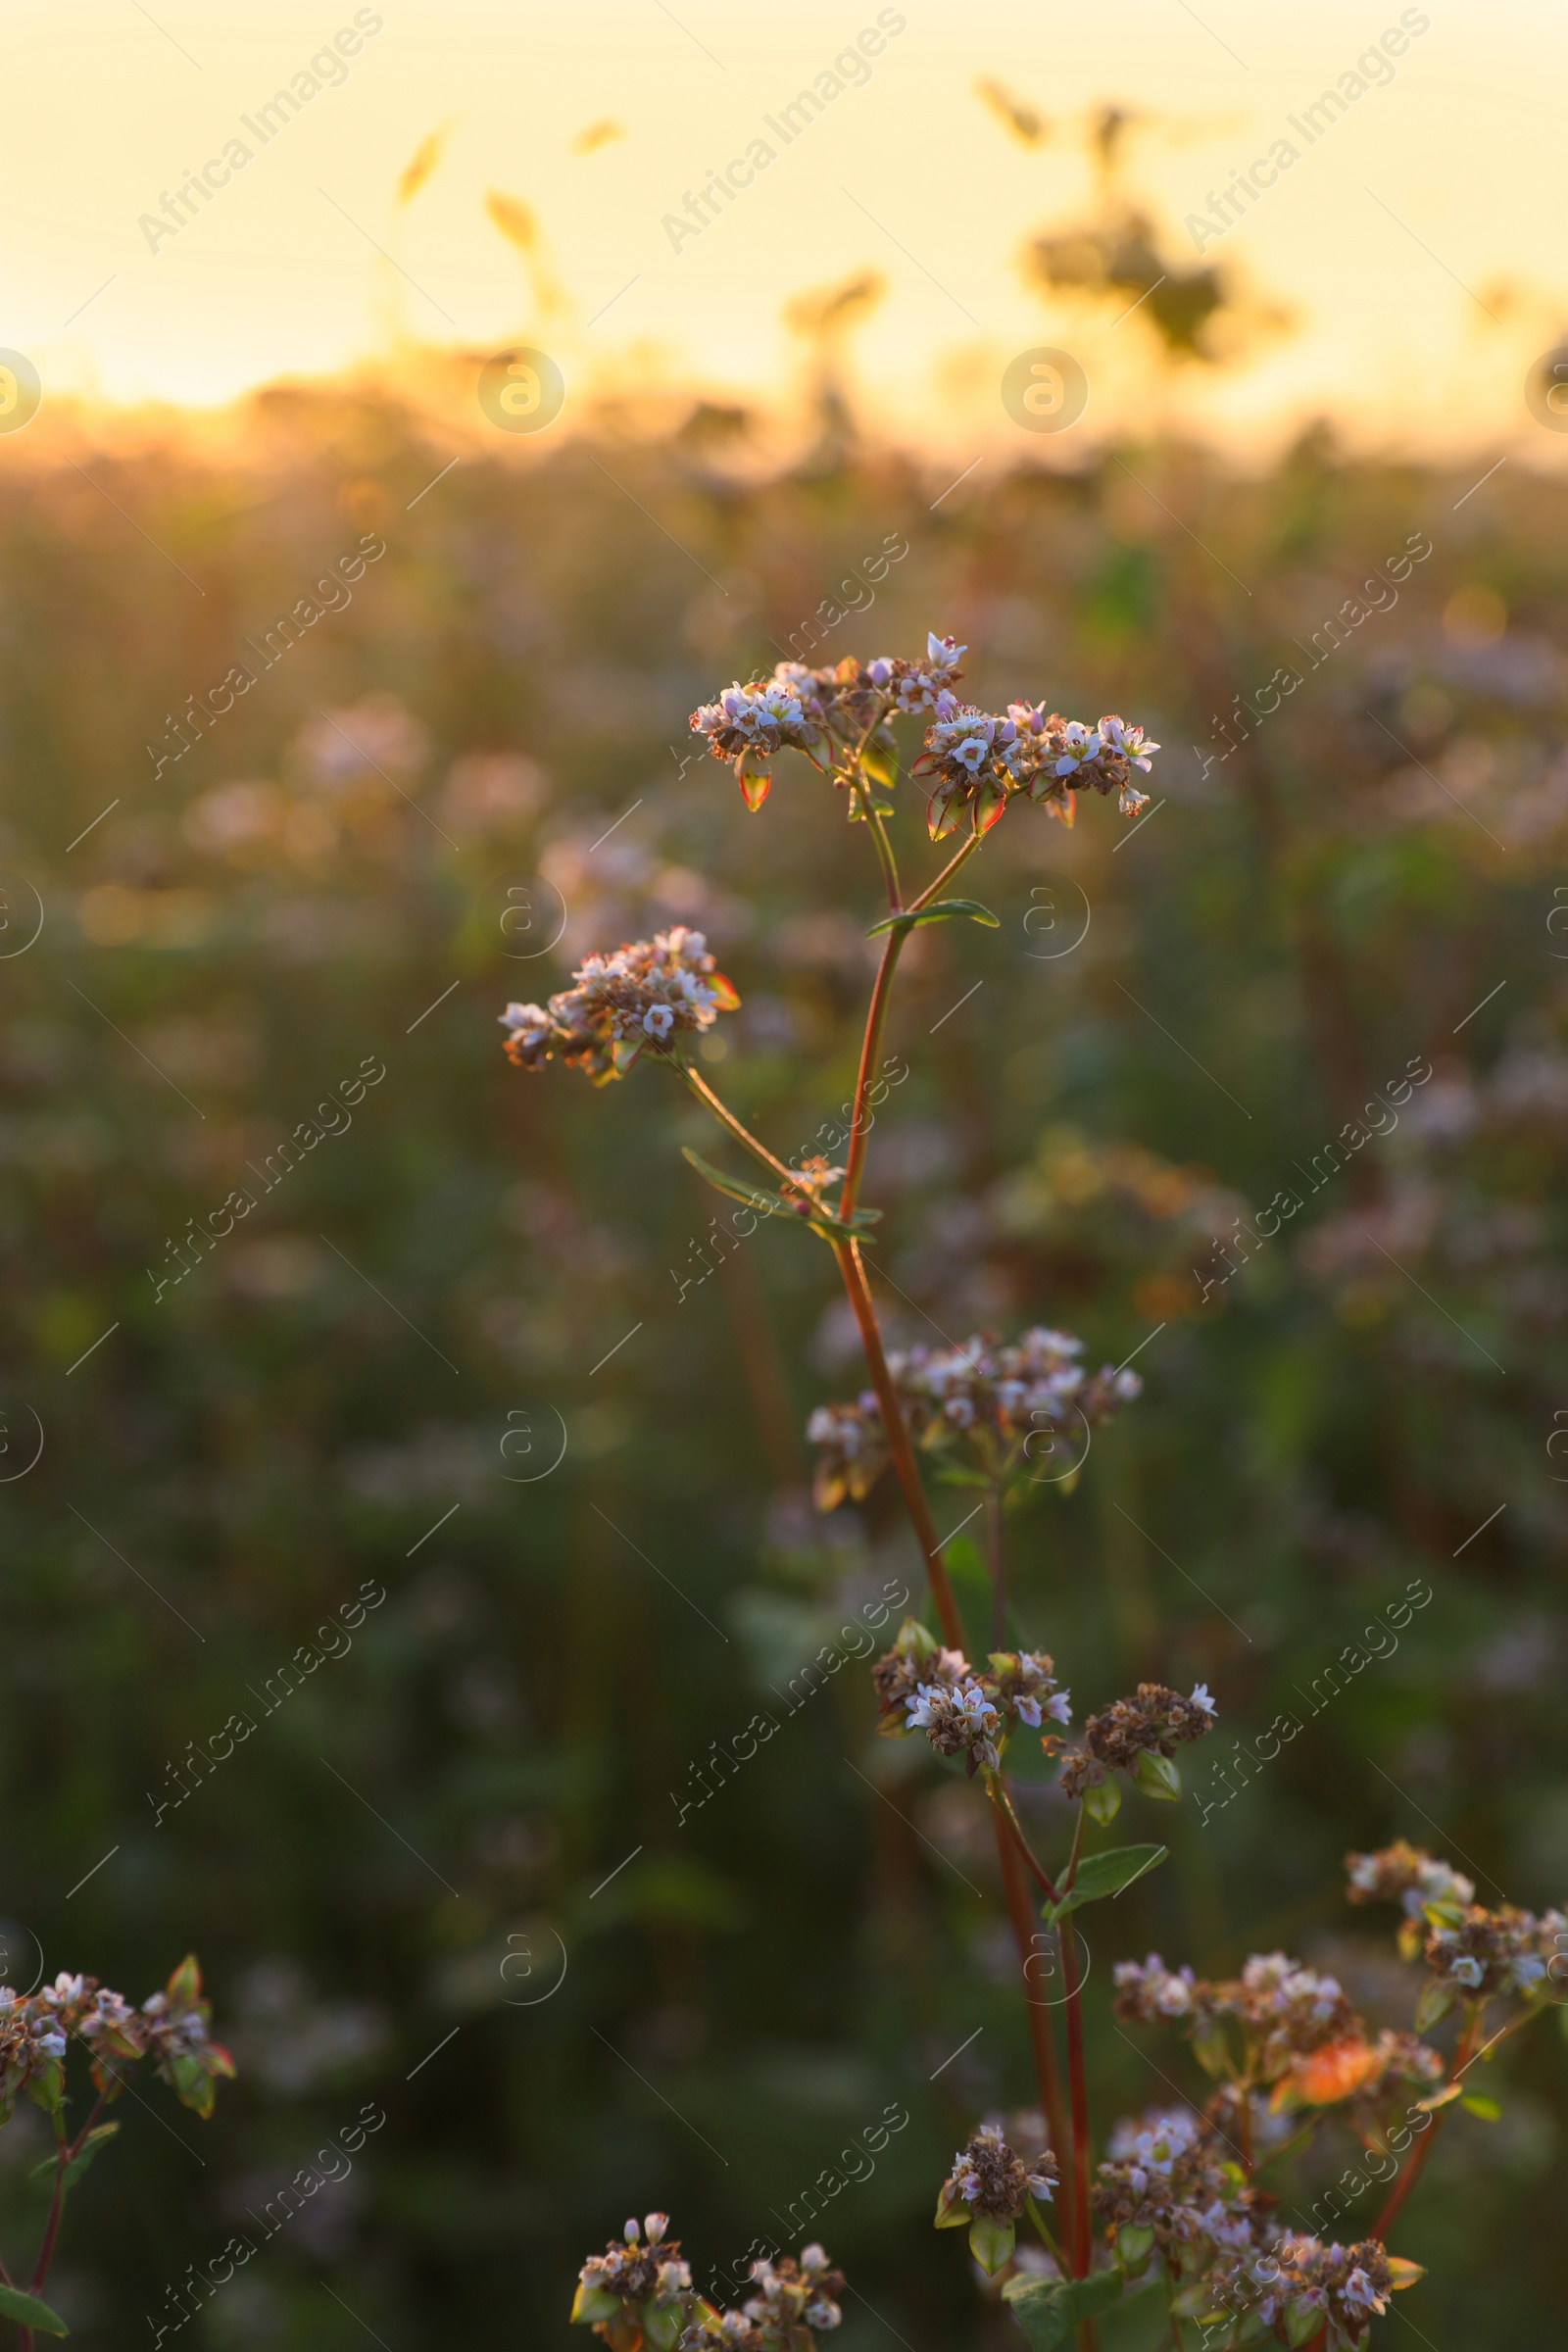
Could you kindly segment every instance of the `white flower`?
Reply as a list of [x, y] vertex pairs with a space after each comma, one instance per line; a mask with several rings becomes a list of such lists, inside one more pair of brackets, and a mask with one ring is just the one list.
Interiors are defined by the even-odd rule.
[[1200, 1683], [1194, 1687], [1190, 1696], [1190, 1703], [1202, 1709], [1211, 1714], [1217, 1714], [1217, 1710], [1208, 1690], [1206, 1684]]
[[667, 1036], [673, 1026], [674, 1013], [668, 1004], [654, 1004], [643, 1015], [642, 1026], [649, 1035], [661, 1041]]
[[967, 648], [956, 644], [952, 637], [940, 638], [928, 631], [927, 658], [933, 667], [954, 667]]
[[1454, 1959], [1451, 1965], [1451, 1975], [1459, 1982], [1472, 1989], [1480, 1985], [1484, 1973], [1483, 1964], [1475, 1956], [1463, 1955]]
[[1054, 1721], [1064, 1726], [1071, 1724], [1070, 1691], [1064, 1690], [1056, 1692], [1046, 1702], [1046, 1713]]

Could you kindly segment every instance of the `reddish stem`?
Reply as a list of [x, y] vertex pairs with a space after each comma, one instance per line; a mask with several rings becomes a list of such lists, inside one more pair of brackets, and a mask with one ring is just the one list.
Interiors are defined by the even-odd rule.
[[[1431, 2126], [1394, 2185], [1368, 2234], [1383, 2241], [1414, 2185], [1447, 2112], [1446, 2107], [1433, 2113]], [[1481, 2017], [1479, 2013], [1460, 2036], [1454, 2052], [1454, 2063], [1448, 2084], [1456, 2082], [1470, 2062], [1481, 2026]]]
[[866, 1119], [867, 1101], [880, 1045], [893, 979], [907, 931], [900, 926], [888, 934], [874, 983], [865, 1025], [855, 1092], [850, 1144], [837, 1213], [847, 1221], [855, 1207], [864, 1160], [869, 1131]]
[[1035, 1957], [1033, 1915], [1020, 1860], [1002, 1807], [992, 1807], [1002, 1876], [1021, 1975], [1036, 2076], [1053, 2148], [1062, 2169], [1063, 2237], [1071, 2236], [1072, 2185], [1068, 2173], [1069, 2136], [1056, 2050], [1047, 2003], [1036, 1997], [1029, 1971]]
[[1064, 1988], [1068, 2069], [1076, 2179], [1074, 2204], [1074, 2270], [1077, 2278], [1088, 2276], [1091, 2256], [1090, 2146], [1086, 2074], [1076, 1938], [1069, 1915], [1058, 1927]]
[[957, 1650], [964, 1647], [963, 1628], [906, 1428], [887, 1363], [879, 1326], [858, 1243], [834, 1242], [833, 1247], [857, 1321], [903, 1496], [923, 1553], [929, 1583], [947, 1643]]

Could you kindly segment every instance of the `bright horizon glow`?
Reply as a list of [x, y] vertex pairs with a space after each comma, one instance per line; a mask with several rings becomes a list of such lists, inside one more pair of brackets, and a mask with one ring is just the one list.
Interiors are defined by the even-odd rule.
[[[1080, 134], [1091, 110], [1111, 99], [1143, 114], [1124, 182], [1185, 266], [1199, 258], [1183, 225], [1401, 19], [1390, 0], [1331, 0], [1311, 14], [1204, 0], [1200, 21], [1178, 0], [1115, 0], [1055, 22], [1022, 0], [883, 11], [907, 20], [868, 70], [787, 146], [763, 128], [878, 17], [868, 0], [577, 0], [564, 12], [483, 0], [388, 0], [338, 81], [262, 141], [257, 115], [357, 14], [345, 0], [273, 0], [229, 22], [187, 0], [54, 0], [5, 33], [13, 200], [1, 344], [29, 356], [50, 397], [217, 407], [271, 379], [405, 367], [415, 343], [483, 356], [530, 326], [518, 258], [484, 214], [491, 188], [529, 206], [564, 304], [528, 328], [561, 361], [572, 398], [689, 390], [783, 408], [801, 380], [802, 350], [780, 319], [789, 297], [875, 269], [888, 291], [851, 342], [851, 371], [868, 418], [942, 450], [1062, 453], [1108, 428], [1168, 425], [1243, 454], [1268, 451], [1314, 414], [1331, 416], [1353, 445], [1438, 455], [1505, 447], [1551, 466], [1563, 441], [1532, 422], [1522, 399], [1525, 369], [1568, 324], [1550, 125], [1568, 63], [1568, 17], [1537, 0], [1502, 11], [1433, 4], [1386, 86], [1370, 88], [1205, 255], [1293, 319], [1237, 368], [1163, 369], [1147, 324], [1029, 290], [1017, 267], [1025, 236], [1084, 218], [1094, 188]], [[1089, 416], [1059, 444], [1023, 435], [1002, 413], [997, 384], [1007, 360], [1032, 345], [1061, 345], [1083, 360], [1093, 386]], [[674, 251], [662, 220], [759, 135], [777, 152], [731, 208]], [[253, 153], [209, 205], [152, 251], [138, 220], [237, 136]], [[1008, 138], [972, 86], [991, 75], [1047, 118], [1052, 136], [1032, 150]], [[394, 204], [396, 180], [427, 133], [446, 127], [442, 160], [407, 207]], [[619, 131], [585, 154], [572, 141], [599, 121]], [[468, 401], [455, 424], [483, 426]]]

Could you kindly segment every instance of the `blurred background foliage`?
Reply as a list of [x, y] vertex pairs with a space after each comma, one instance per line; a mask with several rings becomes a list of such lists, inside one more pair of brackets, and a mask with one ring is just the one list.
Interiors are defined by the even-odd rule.
[[[873, 1743], [869, 1676], [854, 1664], [790, 1713], [770, 1696], [887, 1586], [919, 1582], [890, 1485], [823, 1524], [807, 1503], [804, 1417], [861, 1374], [827, 1251], [770, 1227], [721, 1260], [681, 1141], [722, 1157], [690, 1102], [651, 1069], [597, 1096], [560, 1069], [524, 1080], [499, 1053], [501, 1004], [557, 988], [579, 954], [679, 919], [703, 927], [745, 1000], [710, 1075], [784, 1153], [806, 1151], [850, 1095], [878, 904], [869, 845], [799, 761], [757, 818], [685, 730], [696, 701], [784, 656], [918, 651], [929, 626], [969, 644], [966, 693], [1136, 717], [1162, 741], [1152, 810], [1133, 833], [1096, 803], [1071, 832], [1015, 807], [971, 871], [1002, 924], [915, 933], [889, 1040], [908, 1065], [871, 1138], [878, 1296], [901, 1340], [1060, 1322], [1148, 1382], [1067, 1494], [1046, 1485], [1011, 1529], [1021, 1617], [1088, 1712], [1147, 1676], [1213, 1687], [1219, 1760], [1294, 1707], [1304, 1733], [1225, 1802], [1137, 1820], [1176, 1860], [1093, 1917], [1088, 2011], [1099, 2120], [1200, 2087], [1183, 2056], [1112, 2026], [1110, 1965], [1152, 1946], [1214, 1974], [1276, 1944], [1336, 1970], [1378, 2022], [1408, 2023], [1409, 1990], [1340, 1888], [1344, 1850], [1407, 1834], [1536, 1908], [1568, 1890], [1561, 1704], [1568, 1361], [1559, 1191], [1568, 1137], [1568, 492], [1515, 461], [1489, 481], [1348, 458], [1321, 426], [1257, 478], [1167, 439], [985, 462], [956, 488], [858, 417], [838, 358], [872, 278], [796, 305], [818, 428], [789, 463], [764, 463], [747, 411], [700, 403], [654, 431], [615, 413], [528, 447], [455, 439], [434, 408], [363, 386], [274, 388], [248, 403], [229, 441], [95, 428], [0, 483], [2, 866], [13, 954], [2, 980], [5, 1458], [37, 1466], [4, 1486], [0, 1894], [11, 1976], [83, 1967], [141, 1998], [194, 1945], [242, 2073], [208, 2128], [155, 2100], [79, 2192], [55, 2297], [89, 2343], [142, 2343], [145, 2313], [372, 2097], [388, 2125], [194, 2324], [212, 2347], [562, 2343], [576, 2265], [634, 2210], [668, 2208], [705, 2284], [786, 2222], [815, 2181], [821, 2234], [852, 2278], [844, 2352], [1015, 2341], [929, 2214], [952, 2148], [980, 2111], [1028, 2098], [1027, 2049], [987, 1825], [923, 1749]], [[1453, 2121], [1411, 2207], [1401, 2249], [1433, 2265], [1408, 2317], [1432, 2343], [1534, 2347], [1550, 2324], [1568, 2071], [1552, 2026], [1506, 2054], [1502, 2122]], [[387, 552], [176, 760], [170, 725], [367, 533]], [[1112, 189], [1102, 223], [1035, 254], [1037, 272], [1121, 304], [1157, 250]], [[1302, 1690], [1413, 1578], [1433, 1592], [1396, 1649], [1313, 1714]], [[1313, 1190], [1313, 1155], [1420, 1058], [1434, 1069], [1388, 1133]], [[0, 2136], [0, 2240], [25, 2229], [43, 2120], [24, 2110]], [[277, 1671], [368, 1583], [386, 1596], [285, 1701]], [[1148, 329], [1180, 359], [1220, 300], [1210, 274]], [[782, 1727], [732, 1778], [712, 1758], [764, 1706]], [[909, 2114], [864, 2179], [833, 2188], [887, 2109]], [[1303, 1206], [1263, 1245], [1237, 1225], [1294, 1187]], [[902, 782], [901, 850], [927, 872], [919, 787]], [[191, 1766], [237, 1709], [258, 1726], [225, 1762]], [[1395, 603], [1362, 583], [1424, 537]], [[366, 1064], [385, 1069], [343, 1118], [323, 1106]], [[322, 1139], [284, 1176], [277, 1146], [313, 1119]], [[232, 1187], [258, 1206], [215, 1239]]]

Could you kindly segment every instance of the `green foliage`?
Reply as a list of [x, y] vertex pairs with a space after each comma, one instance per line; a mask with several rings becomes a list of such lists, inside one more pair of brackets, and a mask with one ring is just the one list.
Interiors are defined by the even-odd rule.
[[1034, 2352], [1051, 2352], [1068, 2341], [1080, 2321], [1100, 2315], [1116, 2303], [1122, 2293], [1123, 2276], [1117, 2269], [1075, 2279], [1040, 2279], [1019, 2276], [1008, 2281], [1002, 2292]]
[[1168, 1857], [1169, 1848], [1159, 1843], [1144, 1843], [1102, 1850], [1080, 1858], [1073, 1883], [1054, 1903], [1046, 1904], [1043, 1915], [1054, 1922], [1085, 1904], [1117, 1895]]

